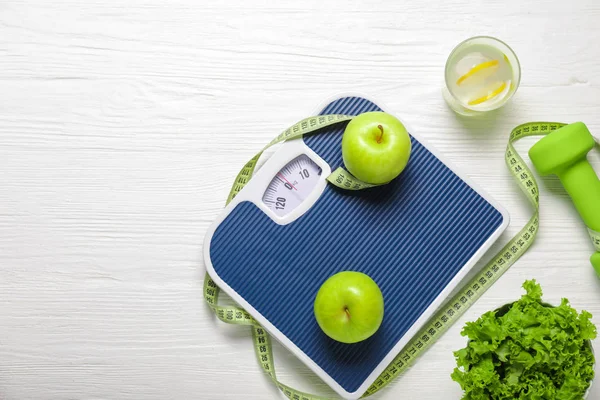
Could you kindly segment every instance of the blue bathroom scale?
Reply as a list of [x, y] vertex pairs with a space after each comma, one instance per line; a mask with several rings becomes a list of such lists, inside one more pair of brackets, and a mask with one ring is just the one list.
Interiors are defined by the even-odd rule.
[[[460, 174], [436, 151], [428, 145], [411, 128], [412, 153], [409, 163], [400, 176], [388, 184], [361, 191], [340, 190], [324, 180], [333, 170], [342, 165], [341, 140], [347, 123], [343, 122], [302, 138], [287, 141], [270, 157], [210, 227], [205, 240], [204, 257], [208, 273], [217, 284], [268, 331], [344, 398], [357, 400], [441, 305], [451, 292], [508, 225], [508, 214], [503, 208], [465, 176]], [[347, 270], [364, 272], [381, 287], [385, 304], [385, 314], [381, 327], [371, 338], [356, 344], [339, 343], [326, 336], [319, 327], [313, 313], [313, 304], [317, 291], [326, 279], [336, 273]], [[338, 98], [328, 103], [316, 113], [357, 115], [365, 112], [382, 110], [377, 104], [363, 97], [351, 96]]]

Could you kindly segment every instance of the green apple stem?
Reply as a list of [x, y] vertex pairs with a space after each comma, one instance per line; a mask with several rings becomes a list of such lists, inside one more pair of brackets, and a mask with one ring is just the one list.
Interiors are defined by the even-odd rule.
[[349, 320], [350, 318], [350, 313], [348, 308], [346, 307], [344, 307], [344, 311], [348, 318]]
[[378, 125], [379, 130], [380, 128], [381, 134], [377, 140], [377, 143], [381, 143], [384, 133], [384, 129], [383, 129], [382, 125]]

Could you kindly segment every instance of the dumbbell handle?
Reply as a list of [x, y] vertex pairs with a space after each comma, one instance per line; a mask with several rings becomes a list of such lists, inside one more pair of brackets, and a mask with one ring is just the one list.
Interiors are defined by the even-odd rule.
[[[595, 171], [589, 162], [584, 158], [558, 174], [559, 179], [572, 199], [575, 206], [586, 225], [592, 230], [596, 232], [600, 232], [600, 181]], [[600, 252], [596, 252], [592, 256], [590, 260], [596, 273], [600, 278]]]
[[600, 181], [595, 171], [589, 162], [584, 158], [567, 168], [557, 174], [561, 182], [573, 201], [576, 208], [587, 226], [596, 232], [600, 232]]

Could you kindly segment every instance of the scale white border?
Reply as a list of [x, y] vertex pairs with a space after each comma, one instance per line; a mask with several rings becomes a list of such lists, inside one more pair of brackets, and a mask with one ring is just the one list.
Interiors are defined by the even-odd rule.
[[[340, 395], [347, 400], [358, 400], [408, 343], [444, 303], [452, 292], [510, 224], [509, 212], [471, 179], [457, 169], [448, 159], [416, 133], [411, 127], [402, 121], [411, 135], [440, 160], [451, 170], [501, 213], [503, 220], [501, 225], [475, 253], [406, 333], [395, 345], [355, 392], [348, 392], [253, 307], [240, 295], [219, 277], [212, 264], [210, 257], [210, 246], [213, 235], [218, 227], [238, 204], [243, 201], [250, 201], [260, 208], [278, 224], [285, 225], [296, 219], [311, 207], [318, 199], [327, 185], [325, 178], [331, 173], [331, 168], [325, 161], [306, 145], [301, 138], [288, 141], [269, 158], [246, 185], [209, 227], [204, 240], [204, 259], [207, 271], [218, 286], [251, 315], [274, 337], [287, 348]], [[262, 202], [262, 194], [277, 172], [290, 161], [300, 154], [306, 154], [323, 169], [321, 179], [309, 197], [293, 211], [285, 216], [279, 217]], [[344, 97], [360, 97], [368, 100], [379, 106], [384, 112], [389, 112], [387, 107], [367, 96], [359, 93], [343, 93], [332, 97], [321, 103], [313, 115], [320, 113], [331, 102]]]

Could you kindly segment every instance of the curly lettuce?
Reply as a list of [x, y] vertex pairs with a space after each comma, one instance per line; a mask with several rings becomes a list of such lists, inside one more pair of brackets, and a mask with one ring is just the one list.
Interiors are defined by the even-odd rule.
[[458, 366], [452, 374], [452, 379], [459, 383], [464, 392], [463, 400], [495, 400], [516, 399], [539, 400], [581, 400], [594, 376], [595, 360], [589, 341], [597, 337], [596, 326], [591, 321], [592, 315], [584, 310], [579, 314], [570, 305], [567, 299], [563, 299], [559, 307], [553, 307], [542, 304], [542, 290], [535, 280], [525, 281], [523, 288], [527, 291], [520, 300], [500, 310], [485, 313], [477, 321], [467, 323], [461, 334], [469, 339], [468, 346], [454, 353]]

